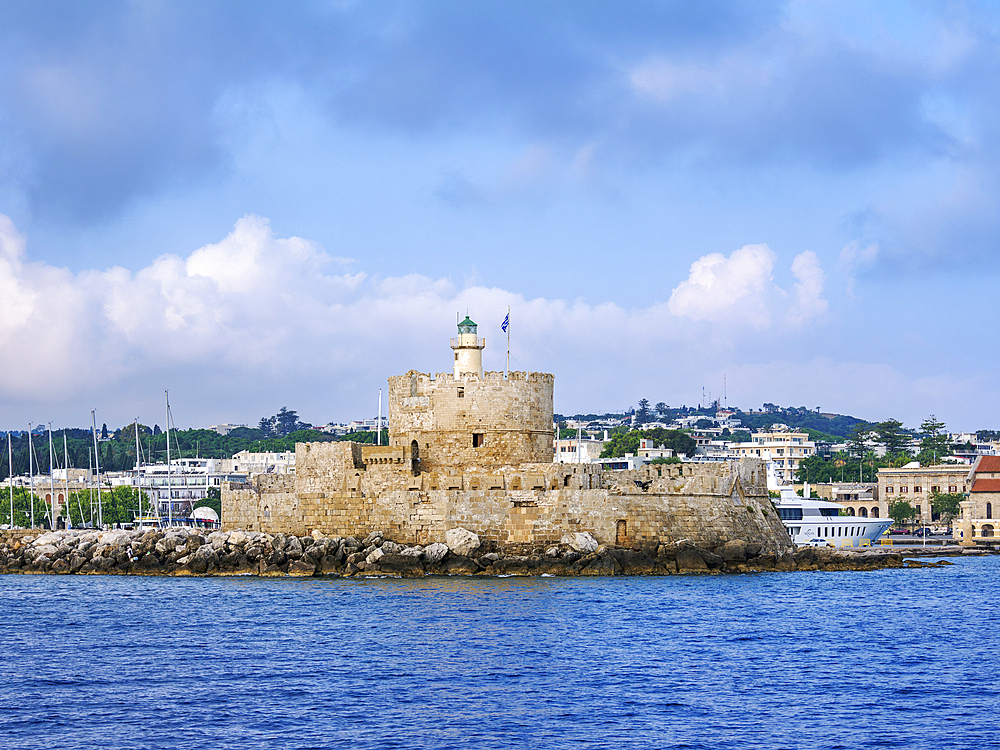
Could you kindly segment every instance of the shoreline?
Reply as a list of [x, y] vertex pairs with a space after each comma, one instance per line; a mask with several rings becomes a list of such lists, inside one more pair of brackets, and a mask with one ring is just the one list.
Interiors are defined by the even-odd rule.
[[463, 529], [449, 530], [447, 542], [436, 542], [423, 547], [399, 545], [376, 530], [363, 539], [327, 537], [317, 532], [307, 536], [217, 530], [206, 535], [187, 528], [141, 531], [108, 531], [76, 530], [48, 532], [0, 542], [0, 574], [75, 575], [318, 577], [418, 577], [438, 575], [490, 576], [650, 576], [809, 571], [864, 571], [891, 568], [919, 568], [953, 564], [947, 561], [929, 562], [905, 559], [909, 556], [952, 556], [989, 553], [958, 548], [925, 553], [879, 548], [838, 549], [828, 548], [802, 548], [779, 554], [761, 554], [761, 546], [734, 539], [710, 551], [685, 540], [667, 544], [653, 542], [625, 548], [598, 543], [589, 533], [567, 535], [560, 543], [536, 547], [498, 544]]

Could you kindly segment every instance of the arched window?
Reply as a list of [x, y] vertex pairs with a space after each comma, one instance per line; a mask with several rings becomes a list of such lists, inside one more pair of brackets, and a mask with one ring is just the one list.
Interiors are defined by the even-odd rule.
[[994, 527], [990, 524], [984, 524], [981, 528], [981, 537], [993, 537], [994, 533]]
[[853, 507], [849, 507], [848, 510], [848, 515], [853, 516], [855, 516], [855, 510]]
[[411, 467], [413, 476], [420, 476], [420, 469], [419, 446], [417, 440], [413, 440], [410, 447], [411, 451]]
[[860, 517], [868, 517], [868, 513], [866, 508], [862, 507], [859, 509], [859, 513]]
[[985, 509], [985, 518], [992, 519], [992, 504], [987, 501]]
[[877, 506], [871, 509], [871, 512], [870, 517], [875, 518], [880, 518], [879, 509]]

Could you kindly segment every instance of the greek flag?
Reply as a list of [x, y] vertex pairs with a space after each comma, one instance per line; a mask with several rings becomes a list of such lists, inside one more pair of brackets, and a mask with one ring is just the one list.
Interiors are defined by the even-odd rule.
[[508, 327], [509, 323], [509, 312], [505, 317], [504, 321], [502, 323], [501, 327], [502, 331], [507, 332]]

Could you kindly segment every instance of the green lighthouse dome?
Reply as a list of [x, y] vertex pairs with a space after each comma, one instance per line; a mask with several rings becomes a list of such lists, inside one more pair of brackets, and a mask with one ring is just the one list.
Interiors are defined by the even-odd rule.
[[465, 319], [458, 324], [458, 330], [460, 334], [477, 334], [477, 324], [467, 315]]

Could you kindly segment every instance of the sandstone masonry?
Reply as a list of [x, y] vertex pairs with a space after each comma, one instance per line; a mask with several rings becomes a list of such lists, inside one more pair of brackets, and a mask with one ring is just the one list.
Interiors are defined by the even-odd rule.
[[297, 444], [295, 475], [258, 475], [249, 483], [223, 486], [223, 525], [246, 531], [303, 535], [314, 531], [330, 536], [363, 538], [374, 529], [403, 544], [422, 545], [444, 541], [447, 530], [463, 527], [506, 549], [531, 548], [560, 541], [566, 534], [589, 532], [601, 543], [620, 547], [688, 541], [708, 550], [736, 541], [759, 545], [764, 554], [782, 554], [793, 545], [769, 498], [763, 461], [754, 457], [726, 463], [655, 465], [632, 471], [604, 471], [597, 465], [552, 464], [553, 375], [544, 373], [482, 372], [480, 359], [484, 341], [476, 337], [475, 324], [467, 317], [451, 345], [455, 352], [455, 373], [426, 374], [413, 371], [389, 379], [389, 446], [369, 446], [343, 442]]

